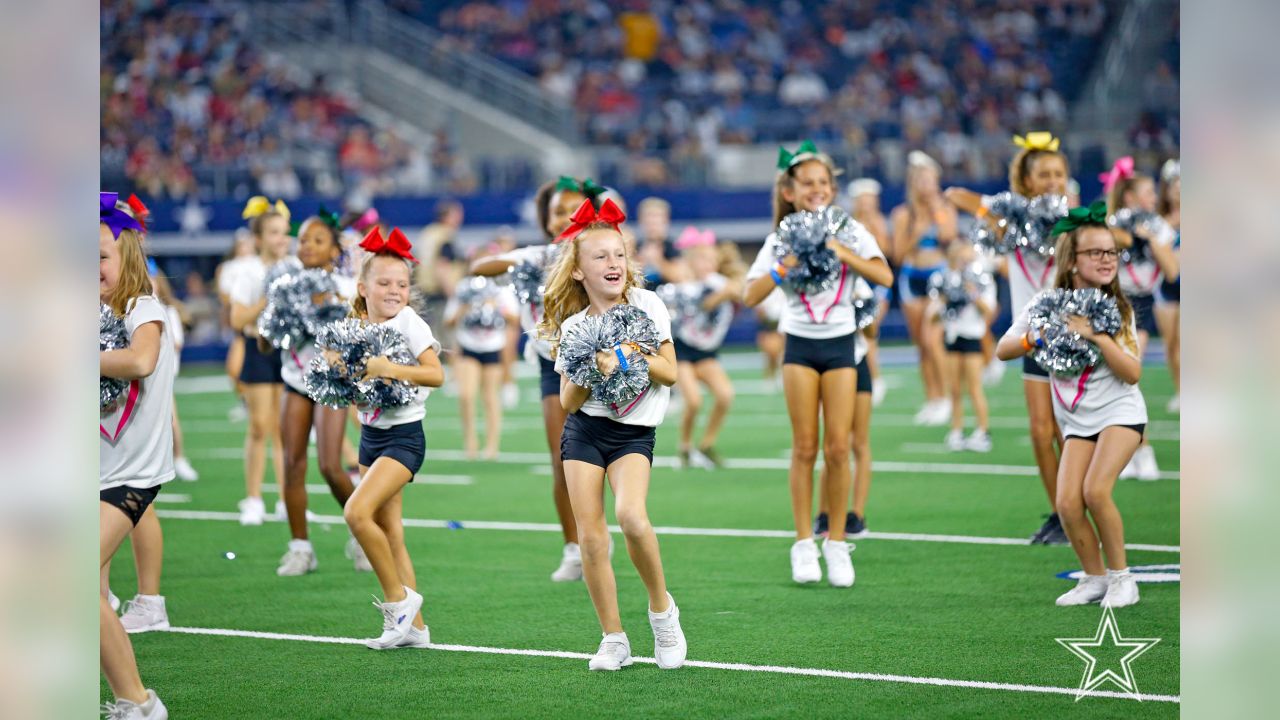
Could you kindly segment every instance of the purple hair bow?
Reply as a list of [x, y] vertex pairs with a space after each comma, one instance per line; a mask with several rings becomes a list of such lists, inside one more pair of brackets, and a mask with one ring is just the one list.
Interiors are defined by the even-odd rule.
[[112, 192], [100, 192], [100, 222], [107, 225], [112, 232], [114, 238], [118, 240], [120, 233], [127, 228], [142, 231], [143, 227], [133, 216], [117, 207], [118, 193]]

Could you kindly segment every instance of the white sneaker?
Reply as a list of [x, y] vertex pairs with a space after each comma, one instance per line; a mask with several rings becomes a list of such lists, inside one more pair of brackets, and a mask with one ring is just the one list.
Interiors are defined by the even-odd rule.
[[379, 602], [375, 600], [373, 604], [384, 615], [383, 631], [380, 637], [366, 641], [366, 646], [372, 649], [390, 649], [399, 646], [407, 640], [414, 619], [423, 606], [423, 597], [415, 591], [405, 587], [407, 598], [398, 602]]
[[706, 470], [715, 470], [717, 466], [702, 452], [694, 447], [689, 450], [689, 466]]
[[633, 660], [630, 653], [629, 642], [625, 633], [604, 634], [596, 654], [589, 660], [589, 670], [615, 671], [632, 664]]
[[834, 541], [829, 539], [823, 542], [822, 552], [826, 564], [829, 584], [834, 587], [851, 587], [855, 580], [855, 571], [851, 561], [850, 554], [854, 546], [844, 541]]
[[239, 423], [246, 422], [248, 418], [248, 414], [246, 406], [242, 402], [238, 402], [230, 408], [228, 412], [228, 421], [232, 423]]
[[424, 624], [424, 628], [419, 629], [411, 625], [404, 641], [395, 646], [399, 648], [412, 648], [425, 649], [429, 647], [430, 641], [429, 627]]
[[108, 588], [107, 595], [107, 600], [113, 612], [119, 612], [121, 605], [120, 599]]
[[362, 547], [354, 537], [350, 537], [345, 548], [345, 556], [349, 559], [353, 560], [353, 565], [356, 572], [372, 572], [373, 568], [366, 555]]
[[913, 421], [914, 425], [927, 425], [933, 413], [933, 403], [927, 401], [914, 416]]
[[951, 418], [952, 404], [950, 399], [945, 398], [934, 401], [932, 415], [928, 418], [927, 425], [932, 426], [940, 426], [948, 424]]
[[265, 506], [261, 497], [247, 497], [239, 502], [238, 506], [240, 511], [239, 523], [243, 526], [255, 526], [262, 525], [265, 520]]
[[199, 475], [186, 457], [181, 456], [174, 458], [174, 467], [177, 477], [181, 480], [189, 482], [193, 482], [199, 480]]
[[277, 570], [277, 575], [282, 577], [291, 576], [300, 576], [315, 571], [318, 566], [317, 558], [309, 541], [303, 540], [290, 540], [287, 552], [282, 557]]
[[975, 429], [971, 434], [964, 442], [964, 449], [974, 452], [983, 453], [991, 452], [993, 446], [990, 434], [980, 429]]
[[565, 544], [563, 548], [562, 560], [559, 566], [551, 575], [551, 579], [556, 582], [568, 582], [581, 580], [583, 576], [581, 550], [579, 544], [570, 542]]
[[876, 378], [872, 380], [872, 401], [873, 407], [878, 407], [885, 399], [887, 392], [887, 385], [883, 378]]
[[1005, 363], [993, 357], [992, 359], [984, 369], [982, 376], [982, 382], [984, 386], [995, 386], [1000, 384], [1006, 372], [1006, 367]]
[[1180, 414], [1180, 396], [1176, 393], [1169, 401], [1166, 406], [1166, 411], [1173, 414]]
[[1059, 606], [1073, 606], [1084, 605], [1098, 602], [1107, 594], [1108, 584], [1107, 576], [1103, 575], [1094, 576], [1084, 575], [1078, 582], [1076, 586], [1056, 599], [1055, 604]]
[[1138, 466], [1137, 453], [1135, 452], [1118, 476], [1119, 479], [1133, 479], [1137, 477], [1138, 473]]
[[[274, 512], [273, 519], [284, 522], [288, 521], [287, 507], [282, 499], [278, 499], [274, 507]], [[316, 521], [316, 515], [308, 508], [305, 515], [307, 522], [311, 523]]]
[[104, 704], [101, 708], [102, 714], [109, 720], [167, 720], [169, 715], [165, 706], [153, 690], [147, 689], [148, 699], [141, 705], [125, 699], [117, 699], [115, 703]]
[[791, 549], [791, 560], [793, 581], [797, 583], [812, 583], [819, 582], [823, 576], [818, 560], [818, 548], [813, 538], [808, 538], [794, 543]]
[[661, 669], [675, 669], [683, 665], [687, 654], [687, 643], [679, 622], [679, 609], [668, 592], [669, 609], [662, 613], [648, 612], [649, 621], [654, 635], [654, 651], [657, 664]]
[[959, 429], [953, 429], [945, 436], [945, 445], [948, 451], [955, 452], [962, 452], [965, 448], [965, 439], [963, 431]]
[[140, 595], [135, 595], [127, 604], [120, 620], [125, 630], [130, 633], [138, 633], [153, 630], [169, 629], [170, 625], [166, 609], [164, 596], [156, 595], [152, 596]]
[[508, 410], [513, 409], [519, 404], [519, 390], [516, 384], [513, 382], [504, 384], [501, 391], [501, 401], [504, 408]]
[[1138, 603], [1139, 599], [1139, 593], [1136, 580], [1129, 570], [1125, 569], [1121, 571], [1108, 570], [1106, 578], [1107, 584], [1105, 595], [1102, 599], [1102, 604], [1107, 607], [1114, 608], [1126, 607]]
[[1150, 445], [1145, 445], [1139, 447], [1135, 454], [1134, 459], [1136, 464], [1137, 478], [1142, 481], [1154, 481], [1159, 479], [1159, 470], [1154, 452], [1154, 448]]

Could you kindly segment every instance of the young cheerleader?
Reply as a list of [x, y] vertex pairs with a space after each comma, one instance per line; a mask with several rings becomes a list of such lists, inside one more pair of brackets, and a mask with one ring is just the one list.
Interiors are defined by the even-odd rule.
[[[590, 389], [576, 385], [565, 375], [561, 378], [560, 400], [568, 415], [563, 432], [561, 450], [581, 547], [585, 580], [603, 632], [598, 651], [589, 663], [590, 670], [617, 670], [632, 663], [630, 645], [620, 620], [615, 579], [609, 559], [610, 539], [602, 500], [606, 475], [615, 496], [615, 513], [625, 538], [628, 552], [649, 594], [649, 621], [654, 635], [654, 654], [660, 669], [676, 669], [683, 664], [688, 650], [675, 601], [667, 590], [657, 539], [646, 510], [656, 426], [662, 421], [677, 374], [669, 314], [655, 293], [642, 288], [643, 279], [631, 261], [619, 226], [626, 218], [613, 202], [606, 199], [599, 214], [588, 200], [574, 213], [572, 224], [556, 238], [563, 245], [547, 280], [544, 318], [539, 326], [540, 335], [557, 343], [588, 315], [601, 315], [617, 304], [627, 303], [643, 311], [654, 322], [661, 345], [656, 354], [646, 355], [651, 385], [633, 404], [621, 411], [590, 398]], [[623, 351], [597, 353], [596, 364], [606, 377], [620, 366]], [[556, 371], [564, 373], [563, 359], [557, 358]]]
[[248, 265], [257, 264], [254, 235], [246, 228], [242, 228], [236, 232], [231, 249], [215, 269], [214, 279], [221, 311], [220, 319], [231, 335], [224, 366], [235, 390], [237, 401], [228, 414], [228, 419], [234, 422], [244, 421], [247, 417], [243, 383], [239, 380], [244, 358], [244, 335], [238, 330], [230, 326], [231, 291], [239, 281], [240, 272]]
[[[445, 325], [454, 330], [455, 338], [462, 350], [462, 356], [454, 363], [459, 389], [459, 404], [467, 459], [476, 458], [478, 445], [475, 418], [475, 401], [478, 392], [482, 395], [486, 420], [486, 439], [483, 457], [487, 460], [496, 460], [499, 451], [503, 406], [500, 398], [504, 369], [500, 355], [507, 342], [507, 327], [516, 323], [519, 309], [514, 297], [496, 286], [486, 277], [470, 276], [459, 282], [444, 311]], [[492, 323], [483, 326], [469, 321], [471, 315], [485, 312], [492, 313]]]
[[[299, 576], [316, 570], [318, 563], [308, 532], [306, 477], [310, 437], [314, 429], [317, 457], [320, 473], [340, 507], [345, 506], [354, 489], [351, 477], [343, 467], [342, 450], [348, 409], [318, 405], [306, 393], [305, 372], [316, 351], [314, 340], [308, 339], [293, 348], [281, 350], [282, 376], [285, 388], [280, 424], [285, 461], [284, 501], [291, 539], [277, 569], [277, 576]], [[338, 299], [349, 301], [356, 295], [354, 279], [335, 272], [342, 254], [337, 217], [322, 211], [321, 215], [308, 217], [299, 227], [297, 256], [303, 268], [323, 270], [331, 274], [337, 288]], [[367, 571], [371, 569], [358, 543], [353, 538], [348, 542], [347, 553], [353, 560], [356, 571]]]
[[[677, 240], [676, 247], [680, 251], [690, 280], [674, 285], [675, 292], [700, 299], [696, 315], [680, 318], [674, 329], [674, 347], [677, 359], [677, 387], [683, 399], [683, 411], [680, 429], [679, 454], [682, 467], [694, 465], [708, 469], [723, 467], [723, 462], [713, 446], [734, 398], [732, 383], [718, 360], [718, 351], [733, 319], [733, 301], [741, 295], [742, 283], [730, 280], [718, 272], [720, 262], [714, 232], [688, 227]], [[695, 451], [692, 445], [694, 426], [702, 404], [701, 385], [706, 385], [713, 397], [713, 405], [701, 441]]]
[[[851, 482], [848, 462], [857, 382], [856, 347], [866, 342], [854, 327], [853, 288], [858, 275], [878, 284], [891, 284], [893, 276], [873, 237], [857, 223], [858, 250], [851, 250], [832, 238], [827, 243], [841, 263], [840, 279], [834, 288], [811, 295], [796, 292], [783, 284], [787, 272], [797, 261], [792, 257], [776, 260], [777, 233], [770, 233], [748, 273], [744, 300], [749, 307], [758, 305], [778, 286], [783, 286], [788, 301], [780, 324], [785, 333], [783, 384], [793, 435], [789, 480], [796, 540], [791, 549], [792, 579], [798, 583], [818, 582], [822, 576], [812, 525], [813, 472], [819, 446], [819, 410], [826, 427], [823, 442], [824, 463], [830, 475], [826, 492], [829, 508], [845, 507]], [[807, 140], [794, 155], [782, 149], [773, 193], [774, 225], [795, 211], [817, 211], [835, 201], [835, 167], [830, 157], [817, 151]], [[848, 588], [855, 580], [843, 525], [835, 522], [822, 549], [831, 585]]]
[[775, 288], [761, 303], [754, 308], [757, 324], [756, 341], [764, 360], [763, 378], [776, 389], [781, 389], [781, 377], [780, 372], [785, 346], [783, 334], [779, 330], [779, 324], [787, 302], [785, 294], [780, 288]]
[[272, 446], [272, 463], [282, 497], [284, 493], [284, 464], [280, 438], [279, 415], [282, 391], [281, 360], [279, 354], [259, 342], [256, 320], [266, 305], [266, 278], [268, 269], [287, 256], [290, 244], [287, 207], [279, 200], [272, 207], [259, 195], [249, 201], [242, 214], [250, 223], [250, 228], [260, 247], [257, 262], [242, 268], [231, 291], [231, 324], [244, 338], [244, 358], [240, 376], [249, 410], [249, 422], [245, 450], [245, 470], [246, 498], [239, 503], [241, 525], [262, 525], [266, 513], [261, 493], [268, 441]]
[[[851, 205], [850, 210], [852, 217], [864, 225], [875, 239], [882, 253], [888, 258], [894, 257], [892, 236], [886, 219], [880, 208], [881, 184], [872, 178], [863, 178], [851, 182], [848, 193]], [[883, 400], [888, 389], [881, 376], [878, 358], [878, 340], [881, 323], [890, 306], [891, 286], [867, 287], [872, 290], [876, 304], [876, 317], [874, 322], [863, 331], [867, 339], [868, 349], [865, 361], [870, 378], [872, 393], [872, 405], [879, 405]]]
[[400, 332], [418, 365], [398, 365], [383, 357], [368, 360], [365, 377], [403, 381], [417, 387], [415, 400], [404, 406], [387, 409], [358, 408], [362, 428], [359, 452], [361, 481], [344, 505], [344, 519], [364, 551], [383, 591], [384, 601], [374, 603], [385, 617], [381, 636], [365, 642], [371, 650], [404, 647], [427, 648], [430, 634], [422, 618], [423, 596], [417, 592], [415, 572], [405, 544], [402, 516], [402, 491], [420, 469], [425, 455], [425, 439], [422, 425], [429, 388], [438, 388], [444, 383], [444, 371], [438, 356], [440, 346], [428, 324], [407, 304], [412, 283], [412, 263], [416, 262], [407, 239], [400, 230], [394, 228], [386, 241], [375, 228], [361, 245], [368, 252], [361, 265], [353, 307], [356, 315], [375, 324], [386, 324]]
[[[992, 449], [987, 401], [982, 379], [985, 362], [981, 346], [997, 306], [995, 282], [979, 286], [966, 277], [964, 290], [969, 302], [948, 314], [944, 298], [935, 298], [930, 309], [933, 316], [940, 319], [943, 328], [946, 352], [946, 378], [952, 405], [951, 428], [945, 440], [947, 449], [953, 452], [968, 450], [985, 454]], [[976, 261], [976, 252], [969, 242], [955, 241], [947, 250], [949, 269], [962, 273]], [[964, 435], [963, 390], [967, 388], [978, 426], [967, 439]]]
[[[1023, 359], [1023, 388], [1028, 410], [1029, 426], [1033, 452], [1041, 480], [1052, 508], [1056, 502], [1058, 462], [1055, 441], [1061, 446], [1061, 435], [1054, 417], [1048, 374], [1028, 357]], [[1014, 141], [1021, 149], [1011, 161], [1009, 173], [1010, 190], [1029, 199], [1048, 194], [1065, 194], [1069, 175], [1067, 158], [1059, 149], [1059, 140], [1047, 132], [1031, 132], [1025, 137], [1015, 136]], [[1049, 286], [1054, 268], [1054, 258], [1042, 259], [1038, 253], [1017, 248], [1008, 258], [1012, 316], [1018, 316], [1035, 294]], [[988, 210], [989, 198], [961, 188], [948, 188], [945, 195], [949, 201], [963, 211], [984, 219], [999, 220]], [[1059, 544], [1067, 542], [1058, 514], [1052, 511], [1041, 527], [1031, 538], [1031, 544]]]
[[925, 322], [929, 281], [934, 274], [945, 269], [945, 248], [957, 235], [957, 215], [955, 209], [945, 202], [939, 188], [940, 166], [924, 152], [909, 152], [906, 182], [907, 201], [893, 210], [890, 217], [893, 230], [893, 246], [899, 256], [895, 259], [900, 266], [899, 290], [908, 330], [919, 351], [919, 366], [926, 400], [915, 419], [917, 424], [944, 425], [951, 414], [943, 377], [943, 351], [941, 334], [936, 326]]
[[[559, 401], [560, 379], [554, 368], [550, 343], [538, 337], [538, 326], [544, 317], [541, 297], [531, 298], [520, 306], [520, 322], [529, 339], [527, 345], [538, 358], [544, 429], [550, 455], [553, 480], [553, 499], [562, 531], [563, 543], [561, 563], [551, 575], [553, 582], [568, 582], [581, 580], [583, 576], [581, 551], [578, 542], [578, 532], [570, 502], [560, 451], [561, 437], [567, 414]], [[539, 188], [534, 198], [539, 226], [545, 234], [546, 244], [527, 246], [501, 255], [477, 259], [472, 265], [471, 272], [476, 275], [489, 276], [499, 275], [522, 263], [530, 263], [546, 272], [553, 263], [559, 248], [550, 241], [569, 226], [573, 214], [586, 198], [595, 200], [605, 189], [589, 179], [581, 180], [562, 176], [556, 181], [548, 182]]]
[[[100, 300], [123, 318], [130, 343], [127, 348], [100, 352], [100, 375], [130, 382], [120, 406], [100, 417], [100, 570], [106, 567], [126, 536], [133, 530], [158, 494], [160, 486], [174, 477], [171, 426], [175, 354], [164, 308], [153, 294], [140, 237], [141, 225], [122, 207], [116, 205], [116, 193], [100, 194]], [[167, 719], [168, 711], [155, 693], [141, 682], [130, 638], [104, 595], [100, 599], [100, 651], [102, 670], [116, 700], [106, 708], [113, 717]]]
[[[1177, 414], [1180, 410], [1180, 274], [1172, 278], [1166, 273], [1160, 286], [1156, 308], [1156, 318], [1160, 336], [1164, 339], [1166, 358], [1175, 393], [1166, 406], [1168, 412]], [[1158, 206], [1158, 212], [1176, 233], [1172, 248], [1176, 259], [1180, 257], [1180, 165], [1177, 159], [1170, 159], [1163, 164], [1161, 171], [1160, 200]]]
[[[1138, 603], [1138, 586], [1127, 565], [1122, 518], [1111, 494], [1119, 472], [1136, 450], [1144, 434], [1148, 413], [1137, 385], [1141, 372], [1135, 315], [1118, 282], [1117, 240], [1106, 224], [1107, 206], [1099, 201], [1087, 208], [1077, 208], [1053, 229], [1061, 235], [1056, 248], [1057, 267], [1053, 288], [1098, 288], [1116, 300], [1123, 324], [1117, 336], [1095, 333], [1086, 318], [1072, 317], [1068, 327], [1099, 348], [1103, 360], [1074, 377], [1052, 375], [1054, 411], [1065, 435], [1055, 503], [1060, 518], [1085, 574], [1076, 587], [1056, 599], [1059, 607], [1100, 601], [1113, 608]], [[997, 346], [998, 357], [1006, 360], [1027, 356], [1040, 342], [1024, 309]], [[1099, 540], [1106, 558], [1105, 573]]]

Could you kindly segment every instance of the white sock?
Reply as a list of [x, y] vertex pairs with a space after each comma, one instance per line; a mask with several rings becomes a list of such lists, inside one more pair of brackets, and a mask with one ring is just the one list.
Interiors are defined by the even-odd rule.
[[288, 544], [288, 549], [291, 551], [301, 551], [314, 552], [311, 542], [307, 539], [291, 539]]
[[1124, 577], [1130, 575], [1130, 570], [1127, 566], [1126, 568], [1119, 570], [1108, 569], [1107, 574], [1108, 578], [1120, 577]]

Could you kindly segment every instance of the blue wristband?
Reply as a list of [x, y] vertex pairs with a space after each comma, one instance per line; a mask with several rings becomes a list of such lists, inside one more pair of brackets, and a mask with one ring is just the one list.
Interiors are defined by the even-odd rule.
[[770, 268], [770, 274], [776, 285], [780, 286], [783, 282], [783, 277], [779, 273], [776, 268]]
[[615, 353], [618, 359], [621, 371], [629, 371], [629, 363], [627, 358], [620, 346], [615, 346]]

